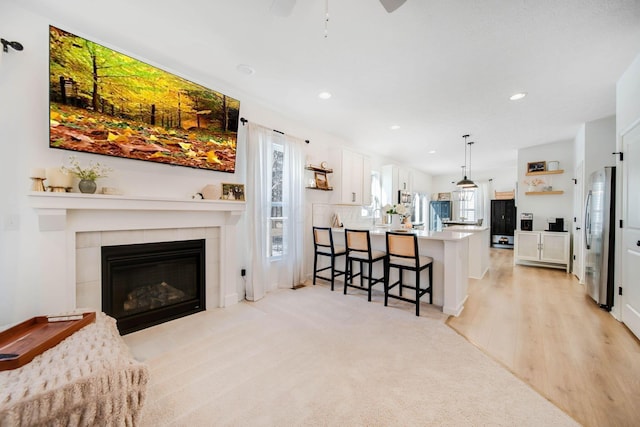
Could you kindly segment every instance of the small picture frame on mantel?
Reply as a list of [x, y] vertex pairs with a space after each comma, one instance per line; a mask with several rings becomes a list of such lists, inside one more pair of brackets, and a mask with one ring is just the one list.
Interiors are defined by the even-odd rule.
[[244, 184], [232, 183], [222, 183], [222, 191], [221, 200], [228, 200], [245, 201], [245, 188]]
[[546, 161], [539, 161], [537, 162], [531, 162], [527, 163], [527, 171], [528, 173], [535, 172], [542, 172], [546, 171]]

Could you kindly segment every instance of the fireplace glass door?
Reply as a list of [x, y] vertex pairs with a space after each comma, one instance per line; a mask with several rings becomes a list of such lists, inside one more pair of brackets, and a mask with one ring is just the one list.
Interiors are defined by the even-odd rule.
[[194, 313], [205, 309], [205, 256], [205, 240], [184, 241], [112, 246], [102, 246], [102, 299], [103, 311], [117, 320], [120, 332], [124, 334]]

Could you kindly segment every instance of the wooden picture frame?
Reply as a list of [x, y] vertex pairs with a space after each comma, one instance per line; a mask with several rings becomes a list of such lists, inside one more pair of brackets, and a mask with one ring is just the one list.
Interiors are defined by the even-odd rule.
[[315, 171], [315, 182], [316, 188], [323, 189], [329, 189], [329, 185], [327, 177], [326, 172]]
[[228, 200], [245, 201], [245, 188], [244, 184], [232, 183], [222, 183], [222, 193], [221, 200]]
[[542, 172], [546, 171], [546, 161], [539, 161], [537, 162], [531, 162], [527, 163], [527, 171], [528, 173], [535, 172]]
[[440, 201], [450, 201], [451, 199], [451, 193], [449, 192], [444, 192], [442, 193], [438, 193], [438, 197], [437, 200]]

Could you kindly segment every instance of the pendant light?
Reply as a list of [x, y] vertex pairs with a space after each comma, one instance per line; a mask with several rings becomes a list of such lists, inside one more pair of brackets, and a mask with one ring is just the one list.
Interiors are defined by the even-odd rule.
[[465, 147], [465, 164], [463, 168], [465, 172], [463, 179], [457, 182], [456, 186], [463, 188], [477, 188], [477, 186], [471, 179], [467, 178], [466, 174], [468, 170], [470, 176], [470, 171], [471, 157], [469, 152], [469, 167], [467, 169], [467, 145], [469, 145], [469, 150], [470, 152], [470, 146], [474, 143], [472, 142], [467, 143], [467, 138], [471, 135], [463, 135]]

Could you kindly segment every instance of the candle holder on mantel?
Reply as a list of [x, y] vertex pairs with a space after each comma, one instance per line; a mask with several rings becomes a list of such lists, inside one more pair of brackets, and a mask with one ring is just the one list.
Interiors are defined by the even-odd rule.
[[44, 182], [45, 178], [37, 177], [31, 177], [32, 183], [31, 191], [38, 192], [44, 192], [45, 190]]
[[66, 192], [68, 191], [68, 187], [67, 187], [49, 186], [48, 188], [50, 192]]
[[45, 192], [44, 180], [46, 179], [46, 173], [44, 168], [34, 168], [30, 170], [30, 178], [32, 181], [32, 185], [31, 190], [38, 192]]

